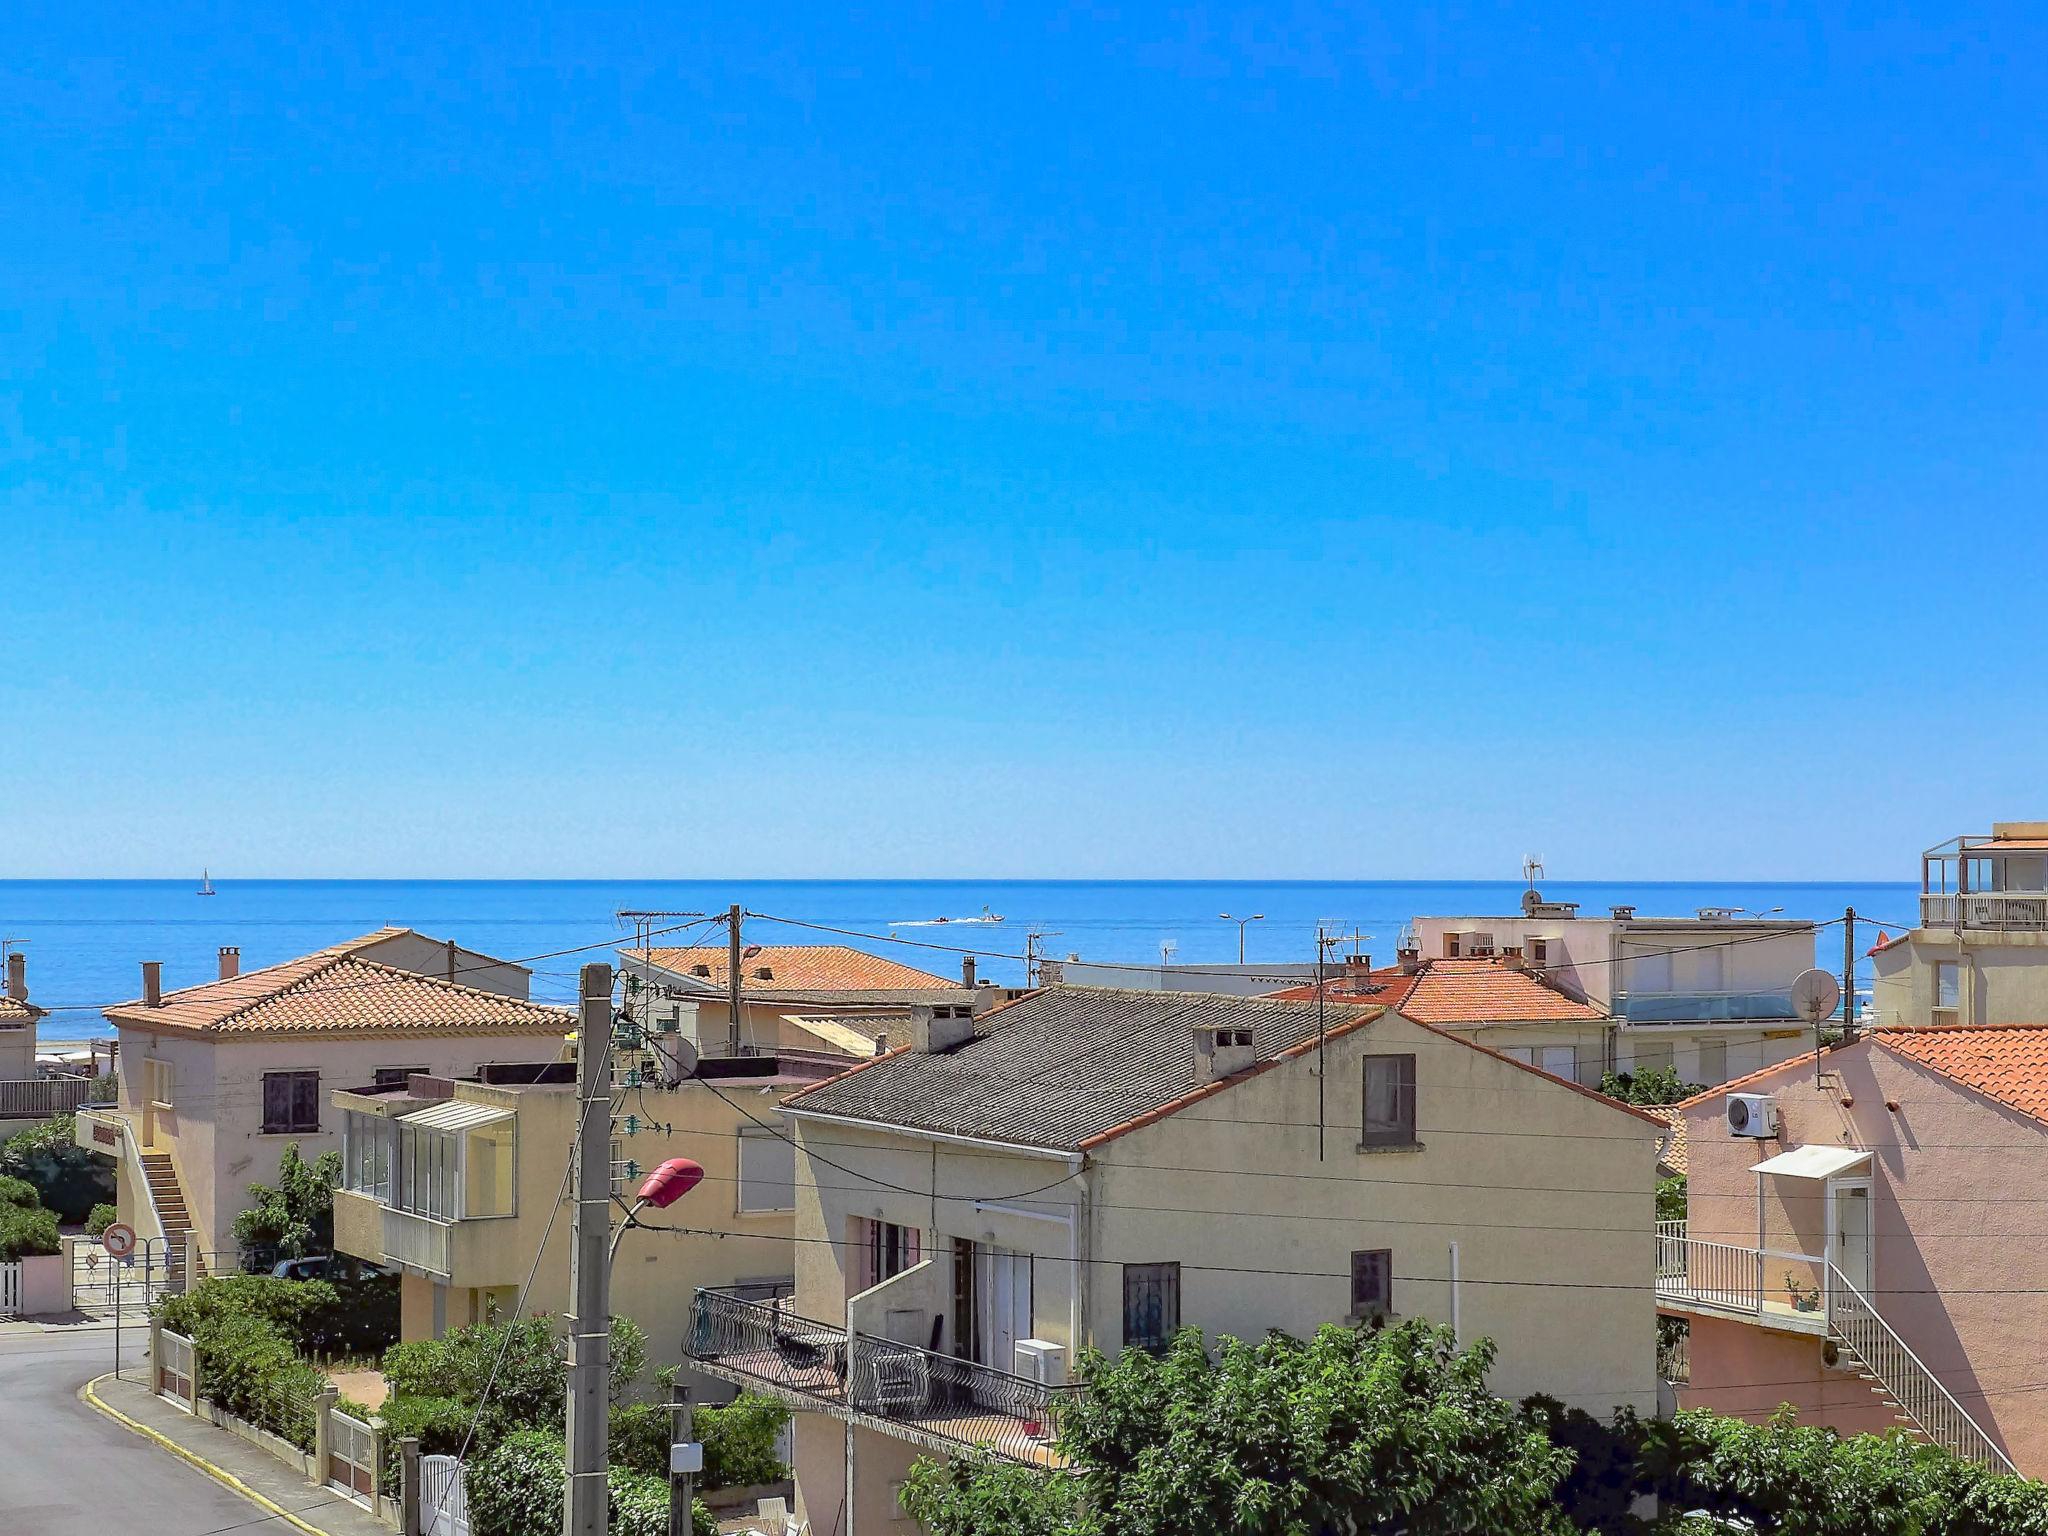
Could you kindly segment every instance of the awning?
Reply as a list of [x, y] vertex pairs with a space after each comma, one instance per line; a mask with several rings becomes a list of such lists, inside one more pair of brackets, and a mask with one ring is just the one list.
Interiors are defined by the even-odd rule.
[[1808, 1144], [1780, 1154], [1755, 1165], [1752, 1170], [1755, 1174], [1812, 1179], [1825, 1179], [1855, 1168], [1868, 1168], [1872, 1153], [1845, 1147]]
[[451, 1132], [467, 1130], [513, 1118], [513, 1111], [467, 1100], [450, 1099], [403, 1117], [398, 1123], [411, 1127]]

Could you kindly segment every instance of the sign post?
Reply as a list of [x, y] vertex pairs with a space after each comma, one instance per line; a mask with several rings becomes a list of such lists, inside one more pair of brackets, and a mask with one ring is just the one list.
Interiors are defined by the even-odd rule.
[[137, 1236], [131, 1226], [118, 1222], [108, 1226], [102, 1235], [102, 1246], [113, 1262], [113, 1293], [115, 1316], [114, 1341], [114, 1374], [118, 1380], [121, 1369], [122, 1341], [121, 1337], [122, 1317], [121, 1275], [124, 1268], [131, 1264]]

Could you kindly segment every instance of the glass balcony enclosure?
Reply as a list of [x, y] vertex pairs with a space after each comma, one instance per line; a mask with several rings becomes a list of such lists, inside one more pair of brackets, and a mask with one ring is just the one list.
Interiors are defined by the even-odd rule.
[[512, 1111], [462, 1100], [448, 1100], [394, 1120], [350, 1109], [345, 1113], [343, 1128], [343, 1188], [373, 1199], [390, 1208], [440, 1221], [506, 1217], [516, 1214], [516, 1119]]
[[1922, 926], [2003, 930], [2048, 931], [2048, 823], [2000, 823], [1989, 837], [1964, 834], [1923, 853]]

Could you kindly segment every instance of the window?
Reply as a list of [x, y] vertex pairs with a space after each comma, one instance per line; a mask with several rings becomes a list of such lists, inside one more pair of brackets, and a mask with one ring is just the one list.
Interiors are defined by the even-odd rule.
[[1668, 1042], [1652, 1044], [1636, 1044], [1633, 1055], [1633, 1070], [1637, 1072], [1671, 1070], [1674, 1065], [1673, 1046]]
[[422, 1065], [408, 1067], [379, 1067], [374, 1069], [373, 1086], [378, 1089], [403, 1088], [411, 1075], [426, 1073], [428, 1069]]
[[738, 1210], [742, 1213], [790, 1211], [794, 1209], [795, 1149], [792, 1142], [767, 1130], [742, 1130], [738, 1137], [738, 1159], [739, 1169]]
[[1351, 1315], [1358, 1318], [1382, 1317], [1392, 1314], [1392, 1259], [1390, 1250], [1353, 1251], [1351, 1258]]
[[1934, 1008], [1953, 1011], [1959, 1008], [1960, 991], [1958, 962], [1948, 961], [1937, 961], [1934, 966]]
[[1409, 1054], [1366, 1057], [1363, 1064], [1363, 1116], [1361, 1144], [1367, 1146], [1403, 1146], [1416, 1144], [1416, 1056]]
[[320, 1074], [316, 1071], [267, 1072], [263, 1076], [263, 1110], [262, 1133], [269, 1134], [318, 1132], [320, 1126]]
[[1707, 1086], [1714, 1086], [1729, 1080], [1727, 1041], [1702, 1041], [1699, 1047], [1698, 1081]]
[[149, 1057], [145, 1060], [146, 1076], [146, 1092], [149, 1100], [164, 1107], [171, 1107], [173, 1103], [174, 1068], [171, 1062]]
[[1529, 938], [1527, 962], [1538, 967], [1547, 965], [1549, 960], [1548, 940], [1543, 938]]
[[460, 1214], [465, 1218], [507, 1217], [516, 1214], [515, 1121], [507, 1118], [469, 1128], [463, 1135], [462, 1149], [464, 1201]]
[[849, 1294], [858, 1294], [920, 1263], [920, 1234], [918, 1229], [878, 1220], [853, 1218], [854, 1265], [851, 1273], [853, 1289]]
[[350, 1110], [344, 1115], [343, 1187], [389, 1204], [392, 1196], [392, 1151], [395, 1138], [393, 1124], [384, 1118]]
[[1162, 1351], [1180, 1327], [1180, 1265], [1176, 1263], [1126, 1264], [1123, 1268], [1124, 1300], [1124, 1345]]

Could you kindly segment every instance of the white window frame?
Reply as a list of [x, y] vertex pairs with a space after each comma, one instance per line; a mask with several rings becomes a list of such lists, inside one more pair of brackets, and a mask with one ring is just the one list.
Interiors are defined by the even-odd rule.
[[[786, 1138], [764, 1128], [745, 1127], [737, 1131], [735, 1150], [735, 1185], [736, 1215], [785, 1214], [794, 1211], [796, 1182], [795, 1147]], [[788, 1203], [771, 1205], [750, 1203], [748, 1189], [765, 1185], [773, 1190], [785, 1187], [780, 1179], [757, 1177], [750, 1181], [747, 1164], [749, 1146], [762, 1148], [768, 1143], [776, 1143], [786, 1150], [790, 1167], [790, 1176], [786, 1186]]]

